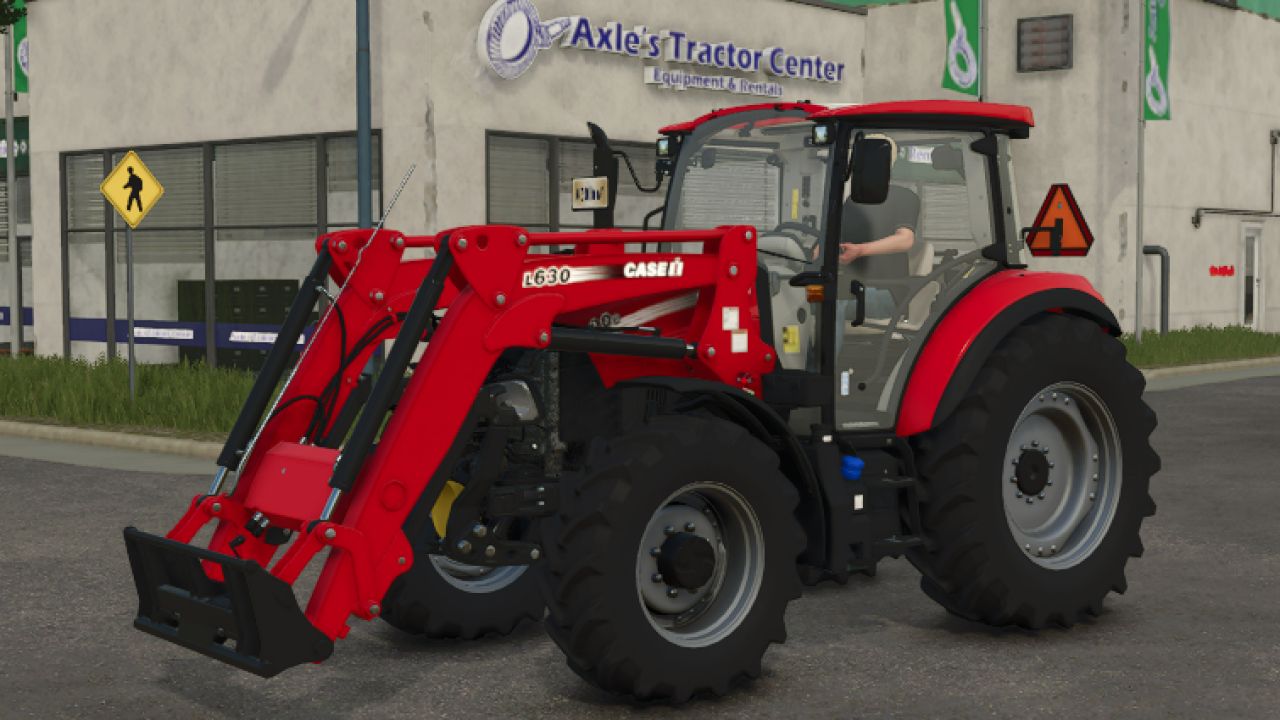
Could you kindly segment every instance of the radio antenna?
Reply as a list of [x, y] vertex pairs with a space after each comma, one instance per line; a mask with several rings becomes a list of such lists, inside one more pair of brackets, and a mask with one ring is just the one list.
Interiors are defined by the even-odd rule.
[[411, 176], [416, 168], [416, 163], [410, 165], [386, 209], [375, 227], [370, 237], [369, 243], [371, 244], [379, 231], [381, 230]]

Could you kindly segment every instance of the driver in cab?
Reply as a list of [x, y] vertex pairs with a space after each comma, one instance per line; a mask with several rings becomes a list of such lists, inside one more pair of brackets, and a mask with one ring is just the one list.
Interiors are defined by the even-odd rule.
[[[897, 302], [891, 290], [874, 286], [877, 278], [899, 280], [909, 275], [909, 252], [914, 248], [921, 203], [916, 193], [902, 186], [891, 184], [884, 202], [878, 205], [860, 204], [846, 199], [842, 215], [839, 260], [842, 276], [848, 276], [866, 282], [866, 316], [886, 319], [894, 314]], [[886, 140], [890, 143], [892, 163], [897, 164], [898, 148], [894, 140], [882, 134], [871, 134], [866, 137]], [[851, 309], [853, 301], [843, 301], [846, 310]]]

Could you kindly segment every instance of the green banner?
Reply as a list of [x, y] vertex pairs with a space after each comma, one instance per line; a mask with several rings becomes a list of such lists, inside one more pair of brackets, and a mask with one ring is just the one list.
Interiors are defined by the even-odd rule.
[[1170, 50], [1170, 19], [1169, 0], [1145, 0], [1146, 8], [1144, 43], [1144, 79], [1142, 85], [1144, 93], [1144, 116], [1146, 120], [1166, 120], [1170, 119], [1169, 76]]
[[[25, 14], [13, 25], [14, 59], [14, 91], [20, 93], [29, 92], [28, 74], [29, 62], [29, 45], [27, 37], [27, 19]], [[25, 0], [15, 0], [13, 4], [15, 9], [21, 9], [25, 7]]]
[[1241, 9], [1247, 10], [1274, 19], [1280, 19], [1280, 0], [1238, 0], [1237, 6]]
[[942, 4], [945, 16], [947, 41], [946, 50], [946, 61], [943, 72], [942, 87], [978, 97], [981, 91], [980, 64], [980, 32], [981, 0], [944, 0]]

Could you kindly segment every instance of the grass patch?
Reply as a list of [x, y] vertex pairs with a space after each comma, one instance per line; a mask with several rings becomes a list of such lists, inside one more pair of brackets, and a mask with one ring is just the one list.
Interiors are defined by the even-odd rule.
[[1223, 328], [1203, 327], [1172, 331], [1162, 337], [1156, 332], [1144, 333], [1142, 343], [1136, 343], [1130, 334], [1121, 338], [1128, 350], [1129, 361], [1140, 368], [1155, 368], [1275, 356], [1280, 357], [1280, 334], [1256, 332], [1238, 325]]
[[254, 374], [240, 370], [210, 368], [201, 364], [160, 365], [140, 364], [137, 369], [137, 400], [129, 402], [127, 363], [122, 360], [65, 360], [58, 358], [24, 357], [13, 360], [0, 358], [0, 418], [205, 439], [222, 439], [232, 426], [253, 383]]

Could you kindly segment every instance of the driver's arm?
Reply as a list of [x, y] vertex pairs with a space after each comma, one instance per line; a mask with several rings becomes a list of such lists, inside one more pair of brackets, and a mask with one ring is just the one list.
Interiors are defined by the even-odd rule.
[[850, 243], [840, 243], [840, 261], [846, 264], [860, 257], [908, 252], [914, 246], [915, 234], [911, 227], [899, 227], [893, 234], [870, 242], [858, 244]]

